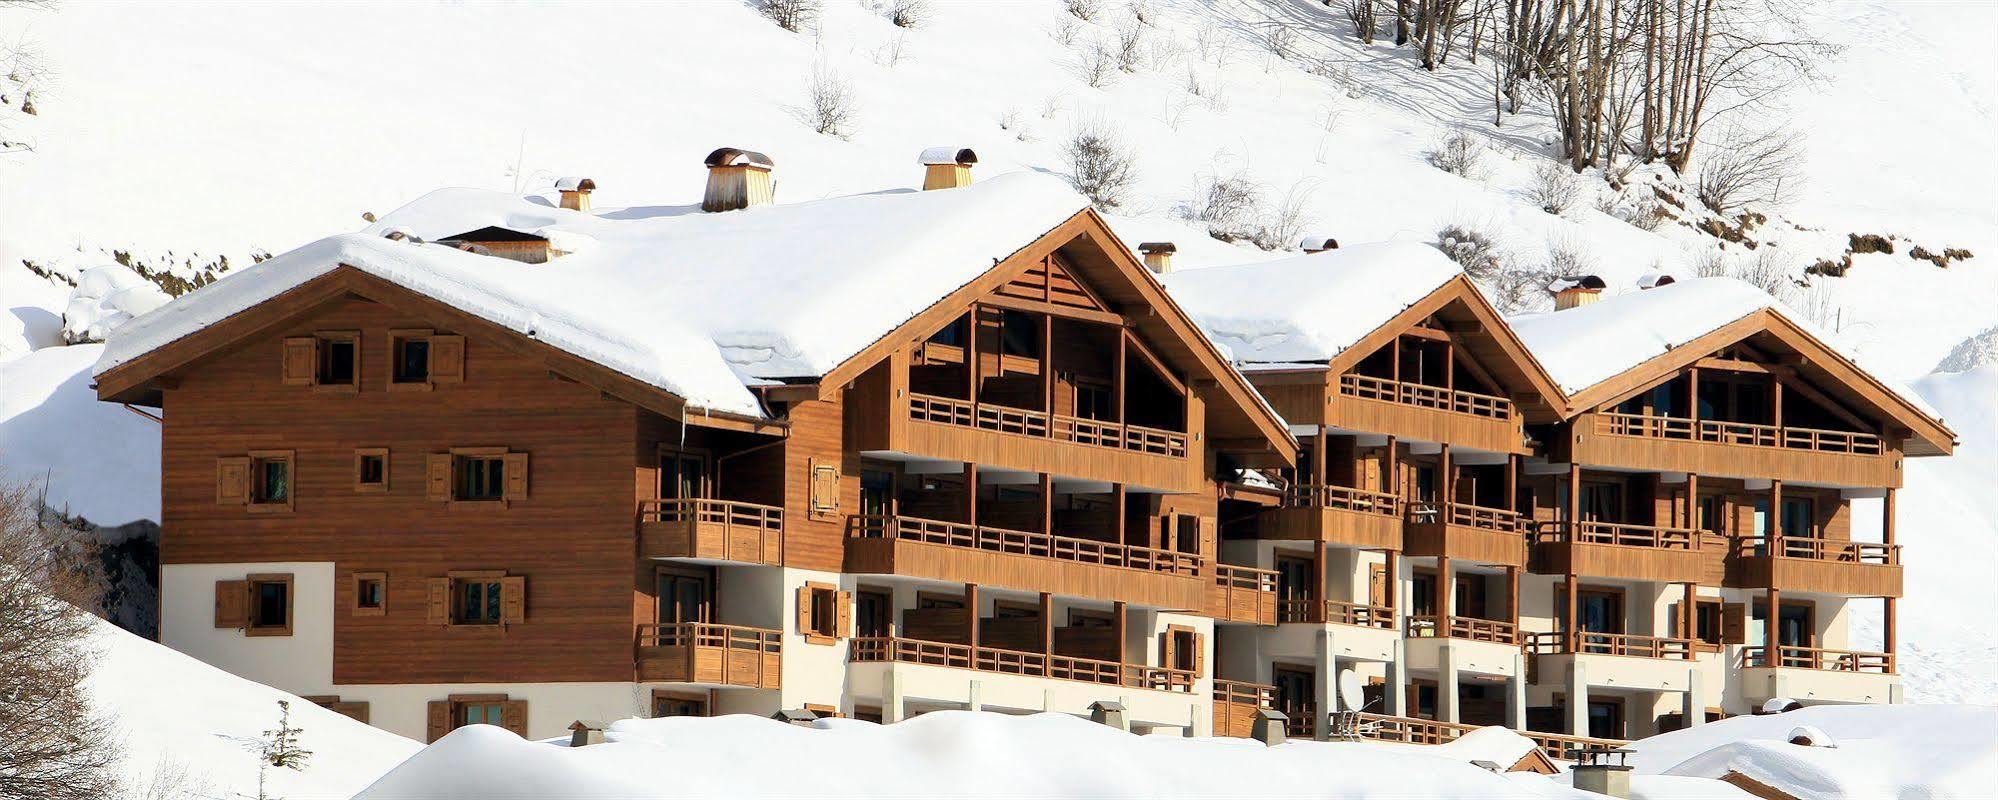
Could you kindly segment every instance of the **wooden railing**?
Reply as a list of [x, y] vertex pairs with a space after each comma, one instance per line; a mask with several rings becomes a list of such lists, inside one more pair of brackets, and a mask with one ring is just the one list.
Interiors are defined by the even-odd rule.
[[896, 539], [980, 550], [1179, 575], [1198, 575], [1204, 564], [1204, 558], [1197, 554], [1054, 535], [901, 516], [854, 516], [849, 533], [854, 538]]
[[1785, 536], [1778, 540], [1772, 553], [1771, 536], [1742, 536], [1734, 539], [1734, 555], [1738, 557], [1765, 557], [1773, 555], [1781, 557], [1840, 563], [1882, 565], [1898, 565], [1900, 545], [1871, 542], [1842, 541], [1800, 536]]
[[1887, 653], [1838, 650], [1796, 646], [1777, 646], [1775, 663], [1769, 663], [1768, 648], [1761, 646], [1743, 648], [1743, 667], [1767, 667], [1771, 666], [1854, 673], [1894, 674], [1895, 670], [1895, 654]]
[[1802, 450], [1835, 454], [1880, 455], [1884, 450], [1883, 440], [1875, 434], [1796, 427], [1782, 427], [1749, 423], [1606, 412], [1598, 415], [1598, 432], [1611, 435], [1683, 440], [1699, 442]]
[[1621, 748], [1631, 743], [1629, 740], [1622, 740], [1526, 731], [1521, 731], [1520, 734], [1533, 741], [1548, 758], [1561, 761], [1578, 761], [1582, 752], [1591, 751], [1603, 751]]
[[698, 525], [715, 525], [721, 528], [724, 560], [776, 563], [782, 560], [784, 512], [780, 507], [733, 501], [710, 499], [666, 499], [640, 501], [639, 522], [670, 523], [690, 522]]
[[1573, 653], [1667, 659], [1691, 659], [1694, 653], [1693, 642], [1689, 639], [1580, 631], [1572, 637], [1562, 632], [1531, 633], [1526, 648], [1534, 654], [1556, 654]]
[[1273, 707], [1275, 687], [1271, 685], [1248, 682], [1217, 679], [1213, 681], [1212, 699], [1217, 703], [1225, 703], [1263, 708]]
[[1226, 589], [1250, 591], [1273, 594], [1277, 591], [1278, 571], [1236, 565], [1216, 564], [1214, 571], [1216, 584]]
[[893, 637], [861, 637], [850, 640], [850, 659], [857, 663], [896, 662], [928, 665], [1137, 688], [1191, 693], [1198, 675], [1191, 671], [1049, 654]]
[[1301, 508], [1321, 508], [1374, 514], [1393, 517], [1400, 513], [1401, 501], [1399, 496], [1389, 493], [1332, 485], [1316, 484], [1303, 484], [1288, 487], [1285, 491], [1285, 506]]
[[1278, 622], [1341, 624], [1393, 630], [1393, 608], [1351, 603], [1342, 601], [1305, 599], [1278, 601]]
[[[1431, 745], [1448, 743], [1481, 726], [1360, 712], [1363, 733], [1369, 738], [1386, 741]], [[1526, 731], [1516, 732], [1531, 740], [1553, 760], [1574, 760], [1576, 750], [1605, 750], [1628, 745], [1629, 741]]]
[[678, 646], [716, 648], [726, 650], [752, 652], [758, 654], [781, 654], [782, 634], [778, 630], [708, 623], [639, 624], [637, 634], [639, 647], [671, 647]]
[[1539, 543], [1566, 543], [1597, 544], [1677, 550], [1698, 550], [1701, 537], [1695, 530], [1586, 521], [1578, 524], [1556, 521], [1535, 523], [1535, 541]]
[[1523, 517], [1517, 512], [1462, 503], [1435, 504], [1431, 503], [1409, 504], [1407, 517], [1409, 522], [1418, 524], [1443, 522], [1451, 525], [1503, 533], [1523, 533], [1526, 526]]
[[1341, 394], [1360, 398], [1497, 419], [1510, 419], [1514, 412], [1513, 404], [1506, 398], [1415, 383], [1403, 382], [1352, 373], [1341, 375], [1340, 388]]
[[1188, 436], [1184, 433], [1122, 423], [1072, 417], [999, 405], [973, 404], [968, 401], [920, 394], [910, 394], [910, 417], [916, 420], [1082, 444], [1180, 458], [1187, 456]]
[[1450, 616], [1445, 624], [1437, 615], [1409, 616], [1406, 626], [1406, 636], [1419, 638], [1442, 637], [1515, 645], [1519, 643], [1519, 632], [1517, 626], [1510, 622], [1462, 616]]

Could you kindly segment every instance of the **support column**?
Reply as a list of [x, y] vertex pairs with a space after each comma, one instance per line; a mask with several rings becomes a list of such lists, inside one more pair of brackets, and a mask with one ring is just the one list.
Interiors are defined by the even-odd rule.
[[967, 710], [975, 712], [982, 711], [981, 693], [982, 685], [980, 681], [976, 680], [971, 680], [968, 685], [967, 696]]
[[1449, 509], [1456, 501], [1454, 469], [1448, 442], [1439, 444], [1439, 487], [1439, 506], [1440, 522], [1447, 525], [1451, 517]]
[[1780, 605], [1780, 590], [1771, 587], [1765, 593], [1764, 650], [1765, 666], [1774, 667], [1781, 664], [1779, 649], [1778, 624]]
[[1322, 741], [1329, 738], [1331, 713], [1341, 709], [1336, 687], [1336, 659], [1332, 645], [1332, 631], [1321, 630], [1317, 639], [1317, 667], [1315, 674], [1316, 713], [1311, 721], [1314, 738]]
[[1455, 660], [1455, 648], [1453, 640], [1443, 639], [1438, 648], [1439, 663], [1437, 691], [1437, 720], [1454, 724], [1460, 721], [1459, 685], [1458, 670]]
[[1438, 616], [1436, 636], [1447, 637], [1449, 632], [1449, 620], [1454, 614], [1454, 578], [1451, 560], [1448, 556], [1438, 556], [1437, 561], [1438, 574], [1434, 590], [1435, 594], [1433, 607], [1437, 610]]
[[[1898, 673], [1898, 666], [1896, 657], [1898, 641], [1897, 620], [1897, 597], [1883, 597], [1883, 651], [1889, 656], [1889, 672]], [[1896, 537], [1897, 488], [1889, 487], [1885, 489], [1882, 512], [1882, 543], [1888, 546], [1891, 556], [1898, 564], [1898, 556], [1892, 553]]]
[[1052, 341], [1054, 337], [1053, 328], [1054, 316], [1050, 314], [1043, 314], [1041, 361], [1041, 372], [1040, 376], [1043, 392], [1044, 406], [1043, 411], [1051, 416], [1055, 413], [1054, 400], [1054, 384], [1055, 374], [1052, 363], [1053, 353]]
[[[1686, 521], [1686, 527], [1692, 530], [1695, 537], [1703, 537], [1703, 522], [1700, 517], [1699, 508], [1699, 477], [1697, 473], [1688, 473], [1686, 494], [1687, 498], [1687, 506], [1682, 518]], [[1696, 546], [1701, 543], [1695, 542]]]
[[1705, 724], [1705, 710], [1700, 701], [1701, 691], [1701, 670], [1695, 666], [1688, 669], [1688, 688], [1684, 695], [1683, 709], [1682, 713], [1687, 727]]
[[1322, 542], [1314, 542], [1314, 585], [1308, 599], [1313, 603], [1309, 618], [1321, 622], [1326, 621], [1327, 600], [1331, 599], [1328, 589], [1329, 572], [1328, 557], [1328, 546]]
[[1587, 736], [1589, 732], [1588, 725], [1588, 686], [1585, 673], [1584, 662], [1580, 659], [1571, 659], [1566, 690], [1566, 698], [1567, 734], [1575, 736]]
[[1117, 483], [1112, 486], [1115, 539], [1119, 544], [1130, 545], [1127, 536], [1127, 494], [1125, 484]]
[[884, 675], [882, 712], [884, 724], [898, 723], [905, 718], [905, 710], [900, 678], [895, 664], [890, 664]]
[[[1574, 560], [1570, 558], [1564, 579], [1565, 607], [1563, 630], [1565, 641], [1564, 652], [1579, 653], [1580, 634], [1578, 628], [1578, 576], [1574, 568]], [[1579, 462], [1573, 460], [1571, 455], [1567, 478], [1567, 502], [1564, 512], [1570, 542], [1579, 540], [1581, 471]]]
[[1331, 486], [1327, 470], [1329, 458], [1327, 453], [1328, 437], [1325, 425], [1320, 424], [1317, 428], [1313, 441], [1312, 467], [1313, 473], [1311, 482], [1323, 486]]
[[1506, 566], [1506, 572], [1508, 607], [1508, 618], [1516, 632], [1519, 622], [1520, 568], [1515, 566]]
[[1504, 509], [1518, 513], [1517, 485], [1520, 466], [1520, 460], [1518, 454], [1508, 454], [1506, 468], [1504, 487], [1505, 499]]
[[967, 620], [967, 631], [969, 644], [974, 648], [981, 646], [980, 629], [981, 616], [979, 610], [979, 588], [977, 584], [966, 584], [964, 601]]
[[1784, 386], [1780, 375], [1772, 375], [1772, 389], [1771, 393], [1772, 401], [1772, 425], [1780, 430], [1784, 424], [1783, 408]]
[[1113, 634], [1117, 644], [1117, 663], [1122, 664], [1129, 663], [1128, 654], [1127, 627], [1127, 604], [1123, 601], [1118, 601], [1114, 603], [1113, 614]]
[[1047, 473], [1040, 473], [1038, 479], [1040, 496], [1041, 532], [1048, 535], [1054, 535], [1053, 524], [1053, 494], [1054, 488], [1051, 475]]
[[1398, 498], [1402, 498], [1404, 494], [1399, 475], [1398, 442], [1395, 436], [1387, 436], [1385, 447], [1385, 458], [1383, 479], [1386, 493], [1394, 495]]
[[1689, 582], [1684, 585], [1684, 598], [1682, 602], [1679, 623], [1679, 637], [1690, 640], [1694, 638], [1696, 630], [1697, 600], [1697, 583]]
[[1522, 732], [1527, 729], [1526, 716], [1527, 705], [1526, 662], [1527, 657], [1524, 653], [1514, 654], [1513, 674], [1507, 680], [1506, 727]]
[[981, 378], [981, 368], [978, 352], [978, 342], [982, 329], [982, 308], [978, 305], [974, 304], [968, 313], [968, 326], [966, 343], [967, 397], [974, 410], [978, 403]]
[[1386, 574], [1384, 602], [1390, 610], [1390, 616], [1396, 619], [1394, 630], [1398, 632], [1402, 629], [1399, 624], [1400, 608], [1402, 604], [1399, 601], [1399, 587], [1401, 582], [1400, 553], [1396, 550], [1385, 550], [1384, 555], [1384, 570]]
[[1783, 482], [1779, 480], [1771, 480], [1766, 529], [1769, 542], [1769, 556], [1774, 557], [1781, 557], [1785, 551], [1783, 541], [1785, 534], [1783, 526], [1782, 501], [1782, 492]]
[[1407, 717], [1406, 699], [1407, 701], [1408, 679], [1405, 658], [1405, 640], [1399, 637], [1392, 641], [1391, 661], [1386, 664], [1386, 679], [1383, 693], [1384, 709], [1389, 716]]
[[1045, 655], [1052, 655], [1053, 608], [1052, 593], [1042, 592], [1039, 596], [1039, 613], [1041, 625], [1040, 636], [1041, 651]]
[[1114, 373], [1112, 385], [1114, 398], [1116, 421], [1120, 424], [1126, 423], [1126, 394], [1127, 350], [1127, 334], [1120, 328], [1117, 338], [1117, 346], [1114, 362]]
[[975, 528], [978, 524], [977, 508], [978, 490], [978, 483], [976, 467], [972, 462], [965, 462], [963, 469], [965, 523]]

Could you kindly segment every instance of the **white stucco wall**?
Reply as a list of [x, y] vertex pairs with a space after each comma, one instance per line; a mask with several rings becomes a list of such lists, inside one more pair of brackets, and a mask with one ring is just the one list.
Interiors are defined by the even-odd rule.
[[[331, 562], [275, 562], [224, 564], [162, 564], [160, 596], [160, 637], [163, 644], [235, 675], [297, 694], [326, 694], [332, 685], [334, 566]], [[288, 573], [292, 575], [292, 634], [288, 636], [248, 636], [242, 629], [214, 627], [216, 583], [262, 573]]]

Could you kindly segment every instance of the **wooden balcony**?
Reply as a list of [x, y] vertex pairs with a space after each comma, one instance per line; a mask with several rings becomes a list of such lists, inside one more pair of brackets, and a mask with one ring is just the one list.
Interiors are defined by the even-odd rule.
[[637, 629], [637, 679], [642, 682], [667, 682], [774, 689], [780, 688], [782, 638], [779, 630], [704, 623], [640, 624]]
[[1533, 571], [1542, 574], [1563, 574], [1665, 582], [1697, 582], [1702, 579], [1704, 566], [1700, 535], [1693, 530], [1596, 522], [1543, 522], [1535, 525], [1531, 563]]
[[1152, 690], [1191, 693], [1198, 675], [1191, 671], [1049, 654], [893, 637], [862, 637], [850, 640], [849, 657], [853, 663], [897, 663], [918, 664], [1028, 677], [1057, 679]]
[[1217, 623], [1236, 622], [1273, 626], [1277, 620], [1277, 571], [1217, 564], [1214, 569], [1214, 581], [1209, 585], [1206, 611]]
[[1839, 650], [1794, 646], [1779, 646], [1772, 664], [1767, 647], [1755, 646], [1742, 649], [1743, 668], [1765, 668], [1772, 667], [1846, 673], [1890, 675], [1896, 672], [1895, 655], [1890, 653]]
[[1736, 537], [1727, 569], [1727, 586], [1737, 588], [1763, 588], [1855, 596], [1900, 597], [1903, 592], [1903, 573], [1899, 558], [1899, 545], [1796, 537], [1761, 537]]
[[1517, 512], [1452, 502], [1441, 506], [1427, 505], [1413, 507], [1409, 510], [1405, 538], [1405, 554], [1411, 556], [1443, 556], [1489, 564], [1522, 567], [1526, 565], [1527, 548], [1526, 523]]
[[[1443, 744], [1481, 727], [1476, 725], [1358, 712], [1360, 735], [1376, 740], [1428, 745]], [[1628, 741], [1526, 731], [1516, 731], [1521, 735], [1534, 741], [1541, 751], [1551, 759], [1573, 761], [1577, 756], [1577, 751], [1613, 749], [1627, 745]]]
[[1275, 687], [1270, 685], [1217, 679], [1213, 683], [1213, 722], [1212, 733], [1216, 736], [1249, 737], [1253, 735], [1253, 727], [1257, 712], [1261, 709], [1273, 707]]
[[[879, 428], [863, 423], [857, 431], [859, 449], [908, 452], [930, 457], [1035, 472], [1045, 472], [1180, 491], [1195, 491], [1199, 480], [1197, 459], [1189, 458], [1192, 438], [1188, 433], [1120, 423], [1049, 414], [1039, 411], [911, 393], [902, 420], [886, 420]], [[899, 408], [891, 403], [885, 413], [896, 414]]]
[[[1899, 454], [1876, 434], [1608, 412], [1579, 416], [1573, 424], [1572, 458], [1581, 463], [1713, 475], [1746, 476], [1822, 484], [1883, 487], [1900, 485]], [[1553, 456], [1561, 459], [1559, 443]]]
[[1402, 500], [1393, 494], [1332, 485], [1309, 484], [1289, 487], [1285, 492], [1284, 506], [1266, 515], [1270, 523], [1265, 538], [1295, 540], [1310, 540], [1367, 548], [1400, 550], [1403, 546]]
[[1278, 621], [1285, 623], [1338, 624], [1378, 629], [1393, 630], [1393, 608], [1327, 600], [1293, 600], [1279, 602]]
[[1638, 658], [1691, 660], [1695, 653], [1694, 643], [1690, 639], [1581, 631], [1572, 637], [1560, 632], [1530, 634], [1526, 645], [1528, 652], [1537, 655], [1551, 655], [1568, 654], [1617, 656]]
[[1326, 408], [1326, 424], [1343, 428], [1389, 434], [1408, 439], [1449, 442], [1467, 447], [1498, 452], [1525, 453], [1517, 412], [1510, 400], [1500, 397], [1349, 373], [1339, 377], [1334, 401]]
[[1521, 642], [1518, 627], [1510, 622], [1462, 616], [1451, 616], [1445, 620], [1433, 615], [1408, 617], [1404, 635], [1411, 638], [1445, 638], [1510, 645], [1517, 645]]
[[779, 507], [711, 499], [643, 500], [639, 507], [640, 556], [646, 558], [688, 558], [757, 564], [782, 565], [784, 549], [784, 511]]
[[1145, 605], [1187, 609], [1206, 608], [1211, 577], [1204, 575], [1206, 559], [1194, 554], [1069, 537], [907, 517], [855, 516], [849, 522], [845, 571], [852, 573], [905, 575], [960, 583], [989, 584], [1008, 588], [1131, 602]]

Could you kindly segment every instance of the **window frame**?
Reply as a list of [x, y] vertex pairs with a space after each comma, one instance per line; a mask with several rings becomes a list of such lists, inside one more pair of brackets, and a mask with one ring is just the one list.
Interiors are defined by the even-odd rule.
[[[448, 499], [452, 507], [505, 507], [509, 499], [506, 495], [506, 456], [510, 451], [505, 447], [455, 447], [450, 449], [449, 454], [451, 460]], [[461, 495], [460, 491], [463, 481], [463, 470], [467, 462], [473, 459], [497, 461], [499, 466], [497, 493], [491, 497], [470, 498]]]
[[[448, 576], [449, 586], [447, 601], [448, 624], [452, 627], [483, 629], [503, 629], [506, 625], [504, 609], [506, 604], [506, 574], [502, 571], [461, 571], [452, 573]], [[469, 621], [461, 614], [462, 608], [463, 587], [470, 584], [477, 584], [489, 587], [485, 592], [485, 597], [498, 601], [490, 607], [491, 620]]]
[[[294, 510], [297, 491], [297, 474], [295, 452], [290, 450], [253, 450], [246, 453], [249, 460], [247, 493], [245, 497], [245, 503], [251, 513], [288, 513]], [[264, 500], [265, 466], [274, 463], [284, 464], [285, 478], [285, 494], [282, 500]]]
[[[385, 384], [387, 391], [431, 391], [436, 383], [434, 372], [435, 351], [433, 345], [434, 329], [390, 329], [386, 361]], [[422, 380], [412, 381], [399, 380], [399, 372], [405, 343], [414, 341], [423, 342], [425, 348], [424, 361], [424, 372]]]
[[[293, 575], [289, 573], [258, 573], [248, 575], [244, 578], [248, 595], [245, 608], [246, 622], [245, 635], [254, 637], [287, 636], [293, 635], [293, 628], [296, 598]], [[261, 587], [266, 585], [280, 585], [284, 587], [284, 619], [282, 624], [259, 624], [259, 616]]]
[[[358, 493], [390, 493], [390, 453], [387, 447], [371, 447], [354, 449], [353, 489]], [[366, 462], [370, 459], [378, 459], [380, 463], [380, 480], [372, 482], [366, 481]]]
[[[350, 577], [351, 591], [350, 611], [355, 616], [385, 616], [388, 593], [388, 576], [386, 572], [376, 571], [356, 571]], [[373, 606], [363, 604], [363, 587], [370, 582], [377, 584], [380, 590], [378, 602]]]
[[835, 644], [842, 635], [840, 606], [843, 593], [836, 584], [808, 581], [798, 591], [797, 602], [810, 604], [804, 608], [797, 610], [798, 632], [808, 644], [827, 645]]
[[[312, 381], [313, 392], [353, 394], [360, 392], [362, 361], [362, 333], [357, 330], [335, 330], [331, 331], [315, 331], [313, 335], [314, 345]], [[349, 380], [341, 383], [330, 383], [325, 380], [331, 349], [328, 344], [336, 342], [346, 343], [352, 348], [348, 372]]]

